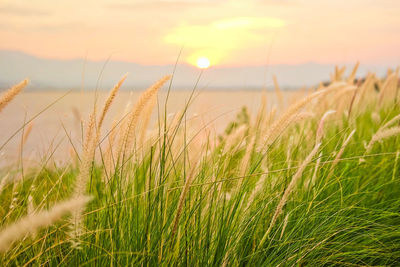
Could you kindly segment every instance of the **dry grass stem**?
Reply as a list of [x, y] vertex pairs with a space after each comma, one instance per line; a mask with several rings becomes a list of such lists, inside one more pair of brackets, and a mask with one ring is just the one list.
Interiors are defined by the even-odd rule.
[[344, 152], [345, 149], [352, 137], [356, 131], [357, 130], [353, 130], [345, 140], [342, 145], [340, 149], [332, 163], [329, 174], [328, 174], [327, 178], [329, 181], [329, 178], [333, 175], [334, 169], [338, 163], [341, 157]]
[[176, 214], [174, 219], [172, 231], [171, 236], [173, 240], [177, 230], [180, 217], [184, 203], [186, 196], [189, 190], [189, 188], [195, 175], [195, 171], [198, 164], [198, 161], [195, 161], [195, 165], [193, 165], [188, 176], [186, 180], [178, 202]]
[[273, 215], [269, 226], [266, 232], [260, 242], [260, 246], [262, 246], [275, 224], [278, 217], [281, 213], [284, 206], [289, 198], [290, 193], [291, 194], [295, 187], [298, 181], [301, 177], [305, 168], [310, 162], [314, 156], [317, 152], [321, 144], [320, 143], [315, 146], [311, 152], [300, 166], [297, 171], [292, 178], [281, 199], [277, 206], [275, 211]]

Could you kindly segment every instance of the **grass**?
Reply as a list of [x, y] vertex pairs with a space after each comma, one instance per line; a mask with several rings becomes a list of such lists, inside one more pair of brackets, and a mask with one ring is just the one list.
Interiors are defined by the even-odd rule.
[[[272, 116], [274, 108], [262, 106], [257, 116], [251, 116], [244, 107], [223, 133], [215, 133], [208, 123], [196, 128], [185, 108], [172, 119], [168, 119], [160, 104], [157, 125], [143, 141], [143, 126], [149, 123], [146, 105], [155, 106], [146, 97], [108, 131], [103, 134], [97, 124], [96, 111], [91, 115], [95, 123], [86, 123], [86, 142], [69, 164], [56, 167], [46, 164], [24, 170], [23, 176], [18, 166], [1, 170], [2, 186], [0, 197], [0, 210], [2, 233], [7, 233], [15, 223], [29, 216], [35, 220], [58, 203], [79, 198], [82, 194], [93, 197], [84, 209], [71, 210], [72, 216], [67, 214], [50, 226], [35, 229], [11, 244], [0, 255], [0, 264], [14, 266], [41, 265], [88, 266], [161, 265], [232, 266], [247, 265], [251, 266], [396, 265], [400, 262], [400, 194], [399, 157], [400, 139], [397, 135], [397, 120], [386, 129], [381, 128], [400, 113], [397, 95], [398, 86], [391, 73], [389, 82], [382, 81], [371, 74], [363, 84], [354, 81], [354, 71], [347, 80], [343, 75], [343, 70], [337, 68], [330, 86], [317, 88], [318, 96], [309, 96]], [[378, 140], [375, 134], [391, 128], [394, 134]], [[85, 181], [83, 190], [77, 190], [77, 178]], [[81, 220], [79, 232], [73, 227], [76, 216]], [[378, 81], [386, 87], [375, 90]], [[337, 110], [328, 116], [323, 116], [327, 110]], [[129, 124], [129, 118], [134, 118], [134, 124]], [[373, 138], [373, 144], [366, 148]]]

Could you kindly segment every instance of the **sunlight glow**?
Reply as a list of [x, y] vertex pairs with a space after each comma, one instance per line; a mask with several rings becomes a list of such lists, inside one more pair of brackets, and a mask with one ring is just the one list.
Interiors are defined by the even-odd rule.
[[261, 47], [265, 47], [266, 44], [270, 43], [274, 36], [275, 32], [285, 27], [286, 23], [281, 19], [269, 17], [233, 17], [228, 19], [212, 21], [206, 24], [188, 24], [184, 23], [172, 29], [165, 35], [163, 40], [167, 44], [179, 45], [180, 46], [184, 45], [185, 49], [188, 53], [185, 61], [193, 65], [197, 65], [197, 61], [199, 57], [205, 57], [211, 60], [213, 64], [226, 63], [230, 60], [234, 59], [237, 51], [245, 49], [255, 49]]
[[199, 59], [198, 57], [197, 63], [197, 67], [201, 69], [205, 69], [209, 67], [210, 66], [210, 62], [208, 58], [204, 57], [200, 57]]

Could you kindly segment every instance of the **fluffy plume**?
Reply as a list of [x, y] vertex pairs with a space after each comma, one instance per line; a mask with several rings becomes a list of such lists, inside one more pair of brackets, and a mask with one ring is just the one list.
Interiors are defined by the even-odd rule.
[[246, 125], [242, 125], [238, 128], [226, 138], [226, 140], [224, 148], [222, 153], [224, 154], [231, 150], [238, 142], [238, 140], [240, 144], [240, 140], [246, 135], [246, 131], [248, 130], [248, 126]]
[[113, 163], [113, 147], [115, 139], [117, 132], [117, 122], [115, 119], [112, 124], [111, 129], [108, 136], [108, 142], [106, 151], [104, 154], [104, 166], [106, 174], [110, 175], [111, 177], [112, 173]]
[[254, 147], [256, 138], [254, 134], [253, 136], [249, 137], [250, 139], [246, 147], [246, 150], [244, 155], [242, 161], [240, 169], [240, 176], [244, 176], [245, 175], [250, 163], [251, 157]]
[[301, 112], [292, 117], [292, 119], [289, 124], [295, 124], [300, 122], [308, 118], [312, 118], [316, 116], [315, 115], [313, 112], [309, 112], [305, 111], [306, 112]]
[[279, 85], [277, 79], [275, 75], [273, 75], [273, 81], [276, 95], [277, 95], [279, 107], [280, 110], [283, 110], [283, 96]]
[[[140, 115], [145, 107], [149, 100], [151, 100], [153, 96], [157, 94], [158, 90], [171, 78], [170, 74], [162, 78], [141, 94], [141, 95], [130, 113], [127, 121], [124, 127], [123, 132], [122, 141], [121, 139], [120, 145], [124, 146], [124, 151], [126, 152], [130, 151], [134, 138], [135, 132], [135, 128], [139, 119]], [[122, 151], [117, 151], [120, 152]]]
[[369, 143], [366, 148], [366, 151], [367, 153], [371, 151], [373, 146], [375, 143], [384, 139], [389, 138], [396, 135], [400, 134], [400, 126], [396, 126], [388, 129], [378, 130], [378, 132], [374, 135]]
[[316, 181], [317, 175], [320, 165], [322, 157], [322, 152], [321, 152], [318, 157], [317, 160], [311, 180], [309, 180], [305, 181], [304, 186], [307, 190], [310, 186], [314, 186]]
[[[30, 193], [28, 197], [27, 210], [27, 214], [29, 215], [33, 214], [35, 210], [33, 200], [33, 198], [31, 194]], [[31, 191], [34, 191], [32, 188]]]
[[333, 110], [329, 110], [325, 112], [320, 120], [319, 124], [318, 125], [316, 136], [316, 143], [322, 142], [321, 141], [324, 135], [324, 128], [323, 128], [325, 120], [326, 120], [328, 116], [335, 113], [337, 111]]
[[386, 129], [394, 124], [400, 120], [400, 114], [397, 115], [390, 120], [381, 127], [380, 130], [382, 130]]
[[125, 80], [127, 76], [127, 74], [125, 74], [121, 79], [114, 87], [110, 92], [110, 93], [105, 103], [99, 120], [97, 128], [100, 129], [104, 120], [105, 116], [111, 105], [120, 88]]
[[357, 89], [357, 87], [355, 86], [349, 86], [344, 88], [340, 90], [338, 90], [338, 91], [335, 95], [332, 101], [334, 103], [341, 103], [346, 96], [347, 94], [351, 93]]
[[0, 195], [3, 191], [3, 190], [9, 181], [9, 173], [8, 173], [3, 177], [1, 178], [0, 183]]
[[256, 145], [259, 146], [259, 142], [263, 140], [260, 140], [260, 137], [263, 137], [263, 134], [268, 132], [268, 130], [273, 122], [275, 118], [275, 115], [277, 111], [277, 107], [275, 106], [273, 106], [270, 112], [267, 114], [265, 119], [263, 123], [259, 126], [260, 130], [258, 134], [262, 136], [257, 136]]
[[345, 83], [334, 83], [326, 89], [319, 91], [315, 92], [292, 105], [288, 109], [288, 110], [281, 115], [280, 118], [275, 121], [268, 130], [263, 139], [265, 140], [267, 146], [275, 142], [276, 138], [281, 134], [283, 130], [287, 128], [288, 126], [293, 120], [299, 111], [316, 98], [323, 96], [346, 85]]
[[373, 74], [368, 74], [364, 82], [359, 86], [359, 90], [358, 97], [356, 102], [356, 106], [359, 108], [364, 104], [365, 104], [365, 100], [367, 93], [372, 91], [372, 89], [371, 89], [376, 78]]
[[255, 123], [258, 128], [262, 123], [263, 123], [265, 119], [265, 115], [267, 103], [267, 99], [265, 91], [263, 91], [261, 98], [261, 104], [256, 117]]
[[26, 79], [19, 83], [20, 84], [15, 85], [8, 90], [0, 96], [0, 113], [4, 108], [4, 107], [8, 105], [13, 99], [17, 94], [19, 94], [28, 83], [29, 81], [30, 80]]
[[23, 137], [20, 144], [19, 151], [22, 151], [23, 148], [26, 143], [31, 132], [33, 127], [33, 122], [32, 122], [30, 123], [29, 123], [27, 127], [25, 129]]
[[[83, 146], [83, 155], [78, 175], [77, 175], [75, 183], [73, 196], [76, 198], [79, 198], [85, 195], [86, 187], [89, 180], [91, 176], [92, 166], [95, 154], [96, 149], [100, 136], [100, 129], [95, 127], [96, 110], [96, 106], [95, 106], [88, 123], [86, 133], [86, 137], [85, 142]], [[83, 219], [82, 215], [84, 206], [76, 209], [72, 212], [71, 224], [72, 224], [69, 234], [70, 240], [73, 248], [79, 248], [80, 243], [79, 238], [83, 231]]]
[[335, 66], [335, 71], [333, 75], [331, 75], [331, 78], [332, 82], [340, 81], [343, 80], [343, 75], [346, 68], [345, 67], [344, 65], [342, 68], [340, 68], [337, 66]]
[[157, 100], [156, 95], [154, 95], [149, 102], [145, 107], [144, 114], [143, 112], [141, 127], [139, 139], [139, 143], [143, 149], [144, 142], [146, 137], [146, 133], [151, 117], [153, 109], [157, 102]]
[[374, 112], [371, 113], [371, 118], [374, 123], [378, 124], [381, 122], [381, 118], [379, 114], [380, 113]]
[[383, 84], [379, 93], [379, 103], [381, 104], [383, 101], [385, 94], [387, 94], [388, 91], [395, 91], [397, 87], [398, 77], [397, 72], [394, 72], [389, 75], [388, 76]]
[[[378, 129], [379, 130], [375, 133], [366, 147], [366, 153], [370, 152], [375, 142], [380, 141], [383, 139], [385, 139], [393, 136], [399, 134], [399, 130], [400, 126], [396, 126], [391, 128], [388, 128], [400, 120], [400, 114], [394, 117]], [[380, 116], [379, 119], [380, 121]]]
[[96, 142], [98, 138], [93, 136], [95, 129], [95, 112], [93, 112], [90, 117], [86, 132], [86, 137], [85, 142], [83, 146], [83, 155], [79, 173], [76, 179], [75, 186], [75, 195], [83, 195], [86, 187], [87, 181], [89, 179], [96, 146], [97, 142]]
[[348, 83], [350, 84], [354, 84], [355, 77], [360, 63], [359, 64], [359, 60], [354, 67], [351, 73], [348, 78]]
[[59, 220], [65, 215], [79, 209], [83, 208], [90, 199], [91, 198], [86, 196], [84, 197], [76, 198], [59, 203], [55, 205], [49, 210], [31, 214], [18, 220], [18, 221], [2, 230], [0, 233], [0, 251], [4, 252], [8, 251], [14, 242], [21, 239], [30, 234], [34, 234], [36, 232], [41, 228], [50, 226], [54, 223]]

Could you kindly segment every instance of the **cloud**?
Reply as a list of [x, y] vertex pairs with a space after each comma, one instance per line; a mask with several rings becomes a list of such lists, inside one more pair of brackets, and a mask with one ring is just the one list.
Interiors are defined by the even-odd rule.
[[35, 8], [23, 7], [11, 5], [7, 5], [7, 6], [0, 7], [0, 14], [10, 15], [17, 16], [45, 16], [49, 15], [49, 13], [43, 10], [37, 9]]
[[275, 5], [286, 5], [284, 6], [291, 5], [298, 5], [299, 3], [299, 1], [297, 0], [255, 0], [253, 1], [257, 4]]
[[232, 29], [230, 28], [237, 29], [241, 29], [245, 28], [249, 29], [276, 28], [280, 28], [284, 26], [285, 24], [283, 20], [271, 17], [238, 17], [236, 18], [235, 18], [224, 20], [217, 21], [213, 23], [213, 26], [218, 29]]
[[166, 43], [182, 46], [191, 51], [190, 55], [185, 59], [191, 64], [195, 64], [198, 57], [205, 57], [209, 58], [213, 65], [228, 57], [233, 57], [234, 51], [245, 49], [250, 49], [258, 46], [262, 46], [268, 43], [268, 39], [276, 30], [285, 26], [285, 22], [281, 19], [269, 17], [235, 17], [227, 19], [214, 21], [208, 24], [196, 25], [191, 25], [183, 24], [175, 28], [163, 38]]
[[133, 3], [115, 3], [107, 5], [108, 9], [109, 8], [120, 10], [130, 10], [128, 11], [139, 9], [184, 9], [191, 8], [204, 7], [217, 6], [221, 4], [226, 1], [214, 1], [208, 0], [204, 1], [194, 0], [185, 0], [187, 1], [181, 0], [182, 1], [176, 0], [157, 0], [155, 1], [141, 1]]

